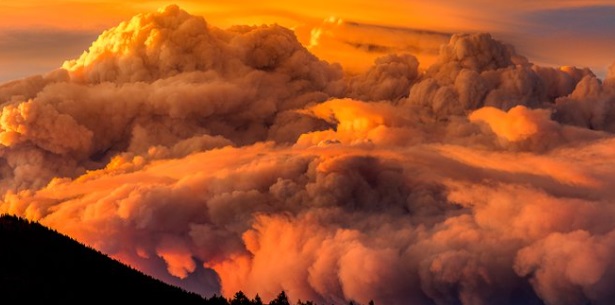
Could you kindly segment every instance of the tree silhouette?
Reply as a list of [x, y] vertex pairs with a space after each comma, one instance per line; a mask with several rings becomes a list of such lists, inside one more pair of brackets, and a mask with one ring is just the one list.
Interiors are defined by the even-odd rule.
[[230, 305], [252, 305], [252, 303], [249, 299], [242, 291], [238, 291], [235, 295], [233, 299], [231, 300]]
[[255, 305], [263, 305], [263, 303], [259, 295], [257, 293], [255, 297], [252, 301], [252, 304]]
[[269, 303], [269, 305], [290, 305], [286, 294], [283, 290], [274, 300]]
[[229, 303], [227, 299], [220, 295], [221, 296], [219, 296], [215, 294], [212, 297], [207, 300], [207, 304], [212, 305], [229, 305]]

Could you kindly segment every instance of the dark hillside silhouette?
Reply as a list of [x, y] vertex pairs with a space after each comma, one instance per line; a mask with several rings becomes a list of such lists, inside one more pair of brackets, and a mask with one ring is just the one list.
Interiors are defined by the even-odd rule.
[[[85, 246], [70, 238], [37, 223], [13, 216], [0, 215], [0, 304], [61, 304], [65, 305], [80, 304], [170, 304], [187, 305], [196, 304], [219, 305], [264, 305], [258, 294], [252, 300], [240, 291], [231, 299], [215, 295], [207, 299], [179, 288], [171, 286], [120, 263], [91, 248]], [[287, 296], [283, 290], [269, 305], [291, 305]], [[298, 301], [296, 305], [315, 305], [312, 301], [303, 302]]]
[[0, 217], [0, 304], [142, 304], [146, 303], [165, 304], [208, 304], [200, 296], [169, 285], [141, 273], [71, 239], [39, 224], [16, 217], [4, 215]]

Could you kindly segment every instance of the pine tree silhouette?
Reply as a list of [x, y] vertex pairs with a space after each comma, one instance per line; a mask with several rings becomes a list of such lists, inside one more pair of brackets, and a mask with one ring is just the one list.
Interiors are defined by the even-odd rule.
[[230, 305], [252, 305], [252, 303], [249, 299], [242, 291], [238, 291], [235, 295], [233, 299], [231, 300]]
[[207, 300], [207, 304], [212, 305], [229, 305], [229, 303], [227, 299], [222, 296], [219, 296], [215, 294], [212, 297]]
[[263, 303], [259, 295], [257, 293], [255, 297], [252, 301], [252, 304], [257, 305], [263, 305]]
[[274, 300], [269, 303], [269, 305], [290, 305], [286, 294], [283, 290]]

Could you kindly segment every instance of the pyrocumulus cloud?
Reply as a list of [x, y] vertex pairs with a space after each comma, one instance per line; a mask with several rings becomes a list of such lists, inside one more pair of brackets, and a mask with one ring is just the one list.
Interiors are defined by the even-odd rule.
[[0, 187], [3, 194], [0, 211], [37, 220], [155, 276], [205, 294], [220, 292], [229, 297], [238, 290], [270, 300], [283, 289], [293, 298], [321, 302], [374, 301], [378, 304], [612, 304], [615, 300], [615, 204], [615, 77], [613, 70], [603, 82], [587, 69], [538, 67], [486, 33], [453, 35], [428, 70], [419, 70], [419, 61], [411, 54], [390, 54], [376, 60], [372, 68], [351, 76], [338, 65], [319, 60], [298, 42], [293, 32], [279, 26], [238, 26], [222, 31], [172, 5], [155, 13], [142, 14], [103, 33], [81, 57], [65, 62], [61, 70], [0, 85]]

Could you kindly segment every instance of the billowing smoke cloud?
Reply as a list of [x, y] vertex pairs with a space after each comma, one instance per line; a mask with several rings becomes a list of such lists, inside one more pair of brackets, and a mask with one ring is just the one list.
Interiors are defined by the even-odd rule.
[[291, 297], [330, 303], [375, 301], [380, 304], [606, 304], [615, 302], [612, 284], [615, 280], [615, 184], [614, 125], [615, 93], [612, 72], [603, 83], [587, 69], [538, 67], [486, 34], [455, 35], [442, 48], [437, 62], [424, 72], [411, 54], [391, 54], [378, 59], [372, 68], [359, 75], [345, 75], [340, 66], [319, 60], [298, 42], [292, 32], [279, 26], [216, 28], [172, 5], [156, 13], [140, 15], [102, 34], [90, 50], [58, 71], [1, 86], [0, 144], [3, 200], [0, 211], [33, 218], [155, 276], [205, 294], [219, 291], [230, 297], [237, 289], [269, 299], [284, 289]]
[[430, 66], [436, 60], [441, 45], [447, 43], [452, 34], [447, 33], [401, 27], [393, 27], [348, 21], [332, 16], [317, 25], [312, 27], [299, 27], [295, 30], [300, 41], [304, 43], [312, 53], [325, 60], [342, 63], [345, 70], [354, 73], [364, 71], [370, 67], [373, 61], [380, 57], [397, 53], [409, 53], [418, 58], [422, 67]]

